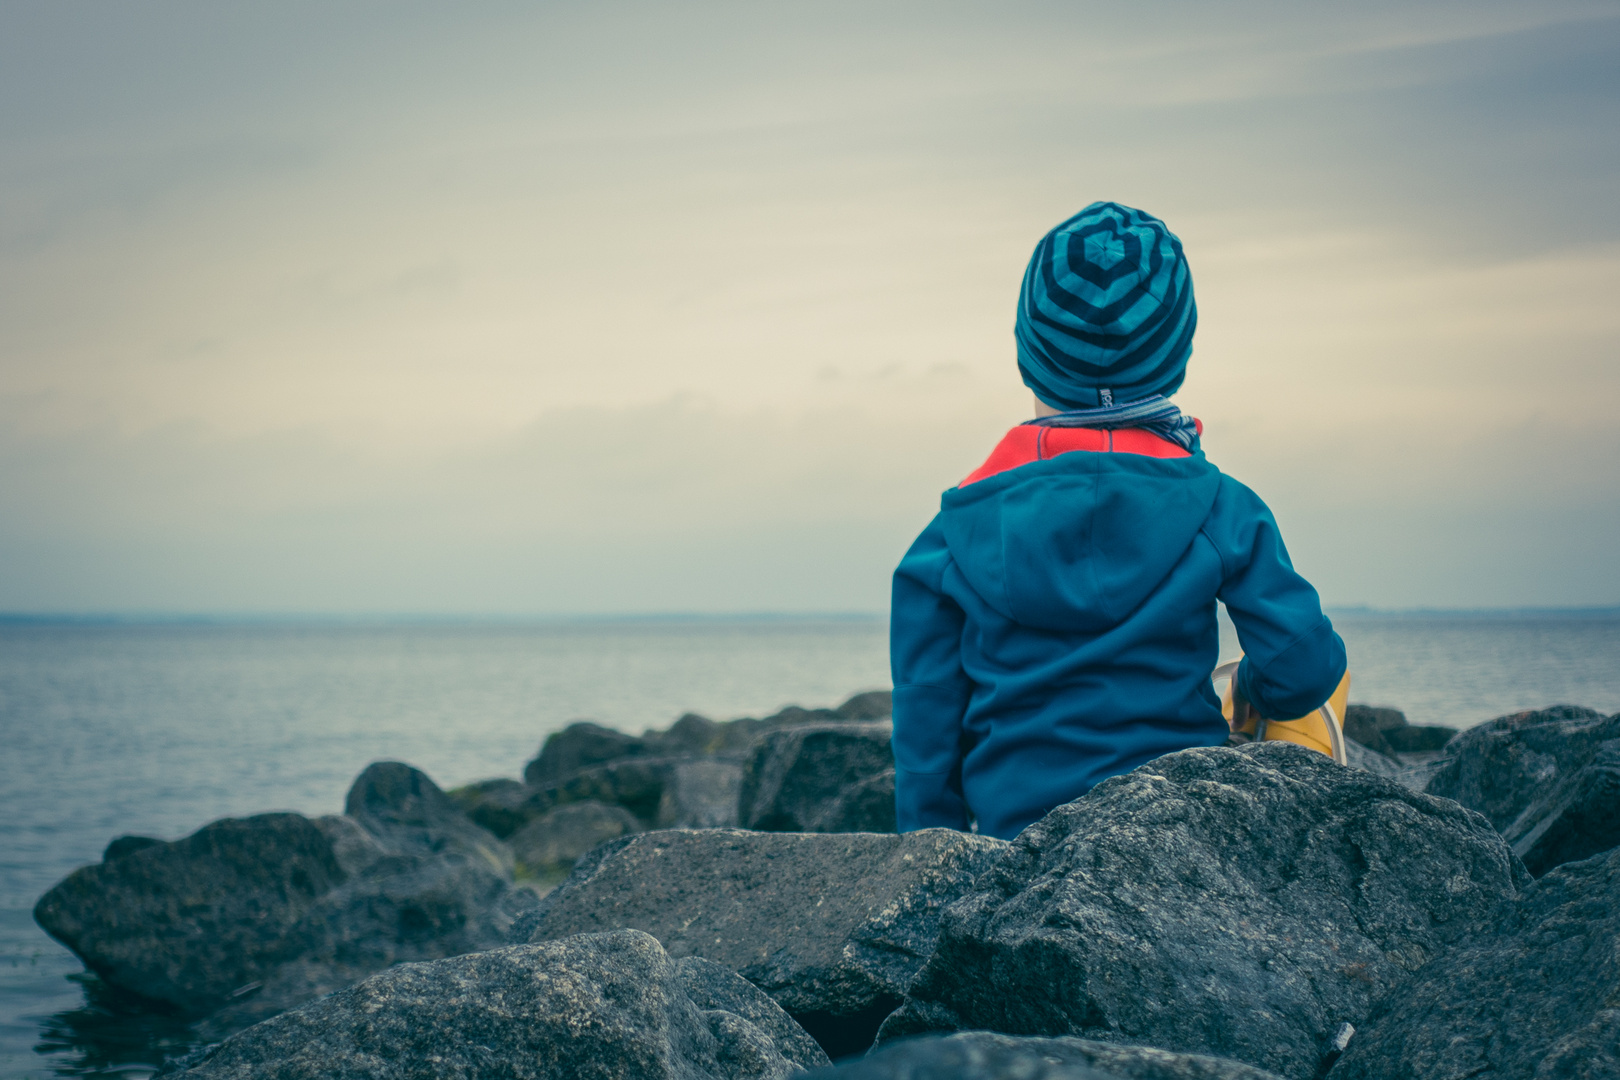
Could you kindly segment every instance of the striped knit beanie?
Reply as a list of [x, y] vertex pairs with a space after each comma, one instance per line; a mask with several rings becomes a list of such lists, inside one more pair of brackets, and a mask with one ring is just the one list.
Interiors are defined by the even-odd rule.
[[1069, 409], [1091, 408], [1175, 393], [1183, 381], [1197, 319], [1190, 274], [1180, 242], [1157, 217], [1111, 202], [1096, 202], [1049, 232], [1036, 247], [1023, 281], [1015, 330], [1022, 381], [1046, 404]]

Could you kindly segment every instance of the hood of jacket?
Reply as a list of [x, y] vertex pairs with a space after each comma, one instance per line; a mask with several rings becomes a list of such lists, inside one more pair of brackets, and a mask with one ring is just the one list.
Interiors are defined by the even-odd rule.
[[1020, 624], [1053, 631], [1101, 631], [1120, 624], [1164, 581], [1192, 543], [1212, 509], [1220, 483], [1220, 473], [1200, 452], [1185, 458], [1155, 458], [1135, 454], [1076, 451], [1014, 468], [943, 493], [941, 521], [953, 561], [972, 587], [995, 611]]

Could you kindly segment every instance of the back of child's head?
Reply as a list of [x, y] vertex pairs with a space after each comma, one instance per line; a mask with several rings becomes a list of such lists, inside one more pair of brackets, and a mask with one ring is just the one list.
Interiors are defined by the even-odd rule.
[[1153, 215], [1111, 202], [1096, 202], [1050, 231], [1036, 247], [1023, 281], [1015, 330], [1022, 379], [1043, 403], [1065, 409], [1093, 408], [1175, 393], [1183, 381], [1197, 320], [1191, 277], [1179, 239]]

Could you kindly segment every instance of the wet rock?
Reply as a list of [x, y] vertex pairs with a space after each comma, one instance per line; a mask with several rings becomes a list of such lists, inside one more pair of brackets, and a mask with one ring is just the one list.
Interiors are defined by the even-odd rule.
[[1620, 715], [1609, 717], [1577, 706], [1557, 706], [1498, 718], [1466, 731], [1446, 747], [1445, 755], [1425, 789], [1428, 793], [1453, 799], [1483, 814], [1498, 828], [1532, 873], [1539, 875], [1564, 862], [1582, 859], [1620, 844], [1620, 741]]
[[1620, 850], [1556, 868], [1525, 889], [1522, 899], [1504, 919], [1428, 964], [1384, 1000], [1359, 1030], [1331, 1075], [1332, 1080], [1445, 1080], [1458, 1077], [1592, 1078], [1620, 1076], [1620, 886]]
[[527, 785], [507, 778], [493, 778], [450, 790], [446, 794], [472, 821], [501, 839], [507, 839], [534, 816], [525, 805], [534, 792]]
[[434, 856], [456, 853], [485, 863], [494, 871], [509, 879], [513, 873], [513, 857], [509, 848], [487, 830], [469, 820], [455, 801], [449, 798], [425, 773], [404, 763], [387, 761], [370, 764], [355, 780], [345, 800], [345, 814], [378, 839], [390, 852]]
[[658, 1080], [775, 1080], [796, 1070], [797, 1062], [784, 1055], [773, 1034], [790, 1021], [778, 1016], [762, 1026], [749, 1018], [769, 1005], [740, 985], [716, 988], [717, 975], [709, 969], [684, 974], [649, 935], [628, 931], [495, 950], [452, 959], [397, 966], [348, 989], [252, 1027], [185, 1063], [190, 1067], [173, 1075], [199, 1079], [367, 1080], [384, 1075], [406, 1080], [497, 1076], [514, 1080], [571, 1080], [588, 1077]]
[[1095, 788], [1027, 829], [972, 893], [944, 911], [938, 948], [910, 989], [905, 1006], [884, 1024], [882, 1039], [939, 1029], [982, 1028], [1014, 1034], [1076, 1035], [1228, 1057], [1300, 1080], [1312, 1079], [1332, 1056], [1342, 1024], [1362, 1025], [1374, 1001], [1414, 970], [1496, 917], [1529, 878], [1488, 823], [1454, 803], [1424, 795], [1291, 744], [1273, 741], [1256, 746], [1189, 750], [1163, 757]]
[[822, 832], [847, 831], [894, 832], [893, 757], [890, 745], [890, 724], [872, 722], [843, 722], [799, 725], [766, 733], [757, 743], [742, 779], [740, 815], [744, 827], [768, 831]]
[[887, 1044], [861, 1060], [810, 1074], [805, 1080], [1057, 1080], [1279, 1080], [1275, 1075], [1242, 1063], [1206, 1055], [1177, 1053], [1156, 1048], [1072, 1038], [1015, 1037], [988, 1032], [966, 1032], [944, 1037], [924, 1037]]
[[701, 759], [674, 764], [661, 794], [656, 823], [661, 828], [705, 828], [736, 827], [739, 823], [739, 803], [743, 766], [737, 760]]
[[523, 874], [553, 885], [567, 875], [578, 858], [603, 842], [641, 830], [641, 826], [629, 812], [621, 808], [594, 801], [584, 801], [559, 807], [531, 822], [511, 837], [510, 843]]
[[771, 995], [835, 1057], [862, 1050], [934, 948], [939, 909], [971, 888], [975, 876], [1009, 846], [1003, 841], [933, 828], [901, 836], [873, 834], [776, 834], [727, 830], [651, 832], [611, 842], [581, 861], [570, 878], [513, 928], [518, 940], [541, 941], [619, 928], [642, 929], [660, 940], [673, 957], [698, 956], [723, 964]]
[[321, 897], [347, 880], [324, 831], [302, 815], [280, 813], [217, 821], [176, 842], [151, 844], [74, 872], [42, 897], [33, 911], [39, 925], [73, 951], [108, 983], [191, 1014], [204, 1014], [230, 1000], [235, 990], [261, 981], [295, 951], [293, 931]]

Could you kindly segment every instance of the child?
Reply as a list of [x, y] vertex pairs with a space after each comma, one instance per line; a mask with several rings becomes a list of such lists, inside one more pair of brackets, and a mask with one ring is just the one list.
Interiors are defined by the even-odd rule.
[[1102, 781], [1171, 751], [1224, 744], [1230, 735], [1209, 677], [1218, 657], [1217, 599], [1225, 603], [1246, 655], [1235, 677], [1235, 700], [1274, 720], [1304, 716], [1327, 700], [1345, 674], [1346, 654], [1312, 587], [1292, 567], [1273, 516], [1257, 495], [1210, 464], [1199, 448], [1200, 425], [1167, 400], [1182, 384], [1196, 323], [1191, 280], [1179, 240], [1151, 214], [1101, 201], [1050, 231], [1037, 247], [1024, 277], [1015, 331], [1020, 373], [1036, 397], [1036, 418], [1012, 429], [977, 470], [943, 495], [941, 511], [914, 542], [894, 574], [891, 625], [897, 813], [900, 832], [938, 825], [1006, 838]]

